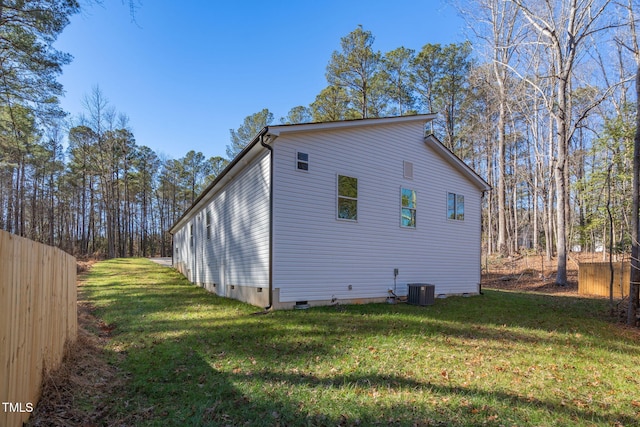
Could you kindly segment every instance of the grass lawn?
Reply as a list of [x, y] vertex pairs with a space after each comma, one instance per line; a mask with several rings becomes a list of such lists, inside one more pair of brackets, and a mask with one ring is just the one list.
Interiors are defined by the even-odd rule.
[[430, 307], [379, 304], [314, 308], [257, 315], [258, 308], [212, 295], [192, 285], [176, 272], [141, 259], [117, 259], [96, 264], [85, 278], [84, 292], [111, 335], [106, 345], [108, 362], [117, 366], [125, 380], [117, 395], [106, 398], [109, 419], [128, 425], [223, 426], [412, 425], [461, 426], [630, 426], [640, 424], [640, 339], [637, 331], [624, 328], [607, 318], [607, 301], [486, 290], [481, 297], [439, 299]]

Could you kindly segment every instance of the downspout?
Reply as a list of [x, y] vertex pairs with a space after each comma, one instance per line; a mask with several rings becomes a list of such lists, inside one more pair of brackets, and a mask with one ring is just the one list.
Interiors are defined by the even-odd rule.
[[273, 304], [273, 227], [274, 222], [273, 215], [273, 210], [274, 202], [273, 204], [274, 185], [273, 187], [274, 179], [274, 164], [273, 147], [263, 141], [265, 132], [262, 132], [260, 136], [260, 144], [270, 152], [270, 177], [269, 200], [269, 274], [268, 306], [265, 307], [265, 311], [271, 309]]

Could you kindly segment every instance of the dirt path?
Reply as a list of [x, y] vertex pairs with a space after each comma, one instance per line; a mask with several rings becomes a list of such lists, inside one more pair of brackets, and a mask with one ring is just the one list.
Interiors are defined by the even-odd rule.
[[67, 347], [63, 361], [59, 369], [45, 375], [41, 398], [26, 426], [90, 426], [121, 425], [115, 420], [109, 420], [109, 405], [125, 382], [124, 375], [108, 362], [107, 355], [104, 349], [109, 338], [110, 328], [94, 316], [95, 308], [85, 299], [80, 283], [78, 295], [78, 337], [76, 342]]

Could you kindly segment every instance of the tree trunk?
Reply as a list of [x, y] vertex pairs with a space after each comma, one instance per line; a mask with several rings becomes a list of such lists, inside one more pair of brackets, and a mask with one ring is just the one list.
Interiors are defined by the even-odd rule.
[[535, 170], [533, 170], [533, 203], [532, 201], [533, 209], [533, 218], [532, 216], [533, 224], [533, 248], [536, 254], [537, 254], [539, 250], [538, 239], [538, 214], [539, 216], [538, 207], [538, 182], [537, 161], [536, 163]]
[[567, 230], [569, 214], [568, 209], [569, 199], [568, 172], [568, 154], [569, 142], [568, 121], [570, 118], [570, 112], [568, 94], [570, 87], [570, 70], [566, 67], [559, 79], [557, 89], [557, 99], [558, 109], [555, 115], [558, 150], [557, 162], [555, 170], [555, 176], [557, 200], [557, 213], [556, 217], [557, 227], [556, 245], [557, 255], [557, 267], [556, 284], [562, 286], [567, 285]]
[[548, 261], [551, 261], [553, 254], [553, 242], [554, 238], [553, 217], [553, 207], [554, 197], [557, 190], [554, 186], [554, 182], [551, 178], [554, 173], [556, 160], [553, 160], [555, 155], [555, 146], [553, 138], [553, 121], [550, 117], [549, 124], [549, 136], [548, 134], [549, 141], [548, 147], [549, 169], [549, 178], [547, 181], [548, 188], [546, 209], [547, 213], [546, 218], [546, 257]]
[[[555, 178], [557, 202], [556, 205], [556, 221], [557, 231], [556, 240], [557, 266], [556, 285], [566, 286], [567, 282], [567, 245], [566, 200], [568, 193], [565, 176], [567, 172], [565, 169], [567, 152], [566, 145], [563, 141], [559, 141], [558, 146], [558, 157], [555, 169]], [[563, 120], [558, 120], [558, 126], [564, 130], [564, 124]]]
[[635, 325], [637, 320], [640, 292], [640, 252], [639, 248], [640, 242], [640, 226], [639, 222], [640, 196], [640, 64], [639, 62], [636, 75], [636, 128], [634, 138], [633, 188], [632, 221], [632, 245], [629, 300], [627, 315], [627, 325]]
[[499, 107], [498, 128], [498, 182], [498, 226], [497, 249], [500, 255], [505, 256], [509, 254], [507, 242], [506, 201], [506, 187], [505, 183], [506, 177], [506, 153], [505, 132], [506, 134], [505, 118], [506, 114], [503, 95], [504, 89], [502, 85], [499, 85], [500, 97], [501, 99]]

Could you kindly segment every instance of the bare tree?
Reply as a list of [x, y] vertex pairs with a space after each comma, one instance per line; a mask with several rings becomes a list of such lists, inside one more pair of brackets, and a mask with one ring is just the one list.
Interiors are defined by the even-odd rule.
[[[639, 222], [640, 196], [640, 64], [638, 47], [636, 41], [635, 50], [635, 55], [638, 65], [636, 75], [636, 130], [634, 138], [633, 189], [632, 218], [632, 264], [630, 280], [630, 293], [629, 291], [630, 302], [628, 308], [627, 324], [633, 325], [637, 322], [640, 293], [640, 226]], [[634, 34], [634, 40], [636, 39]]]
[[[546, 105], [555, 123], [555, 137], [557, 145], [554, 179], [557, 190], [556, 209], [556, 221], [557, 235], [556, 246], [558, 258], [556, 284], [567, 285], [567, 266], [568, 226], [570, 218], [569, 189], [569, 146], [572, 136], [583, 117], [576, 118], [573, 113], [572, 94], [572, 86], [575, 68], [584, 52], [588, 50], [591, 36], [612, 26], [602, 23], [611, 0], [571, 0], [559, 2], [552, 0], [538, 0], [534, 1], [512, 0], [518, 7], [531, 28], [536, 43], [544, 45], [545, 49], [540, 51], [547, 53], [550, 67], [548, 75], [553, 82], [555, 90], [552, 98], [547, 98]], [[544, 92], [537, 89], [542, 94], [546, 96]], [[525, 77], [526, 81], [533, 82]], [[602, 102], [600, 97], [597, 103]]]
[[633, 325], [637, 324], [640, 301], [640, 187], [640, 48], [638, 42], [638, 36], [636, 26], [636, 21], [638, 12], [637, 7], [633, 0], [627, 0], [626, 7], [630, 32], [631, 45], [628, 45], [625, 40], [619, 39], [618, 43], [626, 47], [633, 55], [636, 67], [635, 83], [636, 95], [636, 126], [634, 138], [633, 171], [633, 182], [632, 223], [631, 232], [632, 244], [629, 301], [627, 313], [627, 325]]
[[498, 183], [497, 195], [498, 203], [498, 224], [497, 249], [500, 254], [506, 255], [509, 250], [507, 243], [506, 194], [506, 134], [509, 97], [507, 92], [513, 75], [511, 70], [516, 48], [523, 38], [523, 31], [519, 19], [519, 8], [512, 3], [501, 0], [476, 0], [477, 8], [469, 9], [469, 13], [464, 13], [464, 8], [459, 8], [466, 16], [467, 20], [480, 25], [471, 25], [476, 37], [484, 41], [487, 50], [486, 55], [490, 60], [493, 73], [493, 77], [497, 92], [498, 116], [496, 134], [497, 139]]

